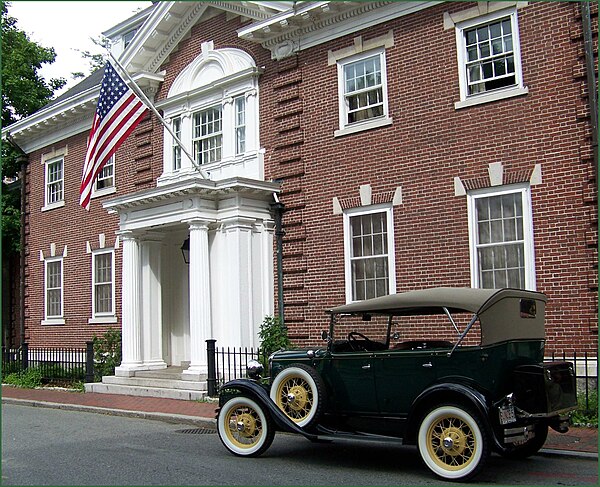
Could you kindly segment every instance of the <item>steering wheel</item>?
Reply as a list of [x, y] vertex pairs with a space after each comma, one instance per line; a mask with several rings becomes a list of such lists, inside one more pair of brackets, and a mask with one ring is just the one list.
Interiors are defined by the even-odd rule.
[[357, 342], [357, 338], [355, 337], [359, 337], [361, 338], [366, 342], [371, 342], [371, 340], [361, 333], [359, 332], [353, 331], [348, 334], [348, 340], [351, 347], [354, 351], [365, 351], [368, 349], [363, 345]]

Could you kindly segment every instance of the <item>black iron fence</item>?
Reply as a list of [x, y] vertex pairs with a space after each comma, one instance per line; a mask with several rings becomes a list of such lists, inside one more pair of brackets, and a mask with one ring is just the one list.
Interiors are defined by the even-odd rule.
[[263, 350], [245, 347], [228, 347], [216, 348], [216, 340], [207, 340], [208, 368], [208, 379], [207, 384], [209, 396], [213, 397], [217, 395], [220, 388], [224, 383], [234, 379], [246, 377], [246, 369], [247, 363], [251, 360], [256, 360], [266, 365], [266, 359]]
[[38, 370], [44, 382], [59, 382], [72, 383], [80, 381], [94, 382], [94, 359], [93, 342], [89, 341], [84, 348], [46, 347], [30, 347], [25, 342], [20, 348], [12, 349], [2, 346], [2, 376], [5, 377], [12, 373], [16, 373], [31, 369]]

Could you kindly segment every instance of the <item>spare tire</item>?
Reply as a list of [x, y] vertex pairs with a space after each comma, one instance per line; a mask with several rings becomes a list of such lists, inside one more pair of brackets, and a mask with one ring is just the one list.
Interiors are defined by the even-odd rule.
[[303, 364], [292, 364], [281, 371], [272, 382], [270, 393], [270, 397], [285, 414], [300, 427], [309, 428], [317, 423], [324, 408], [325, 390], [323, 382], [319, 374], [312, 368]]

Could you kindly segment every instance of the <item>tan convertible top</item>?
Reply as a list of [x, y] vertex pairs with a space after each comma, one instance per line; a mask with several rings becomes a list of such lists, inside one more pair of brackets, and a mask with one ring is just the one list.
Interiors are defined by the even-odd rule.
[[547, 301], [546, 297], [543, 293], [512, 289], [483, 289], [439, 287], [405, 292], [362, 301], [336, 307], [327, 312], [333, 314], [345, 314], [380, 313], [398, 315], [404, 315], [439, 314], [444, 313], [443, 308], [447, 308], [450, 312], [465, 311], [480, 314], [495, 303], [506, 297], [533, 299]]

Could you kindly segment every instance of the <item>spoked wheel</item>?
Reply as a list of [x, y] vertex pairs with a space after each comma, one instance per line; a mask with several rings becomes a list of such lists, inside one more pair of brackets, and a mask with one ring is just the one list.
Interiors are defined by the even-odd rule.
[[421, 456], [425, 464], [438, 476], [447, 480], [465, 480], [476, 475], [483, 467], [490, 454], [490, 449], [488, 437], [478, 416], [461, 406], [449, 405], [443, 405], [435, 408], [426, 415], [421, 424], [418, 436], [418, 445]]
[[235, 455], [252, 457], [258, 456], [268, 449], [273, 440], [275, 431], [271, 419], [256, 402], [246, 397], [235, 397], [227, 402], [220, 410], [217, 423], [219, 436], [225, 447]]
[[286, 368], [275, 377], [271, 387], [270, 397], [285, 414], [299, 426], [307, 428], [315, 424], [318, 420], [323, 407], [324, 387], [322, 380], [315, 370], [302, 364], [295, 364]]

